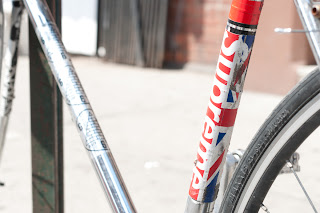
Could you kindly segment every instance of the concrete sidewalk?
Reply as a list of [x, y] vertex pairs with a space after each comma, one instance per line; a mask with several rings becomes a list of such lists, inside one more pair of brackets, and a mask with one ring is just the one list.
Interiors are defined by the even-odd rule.
[[[188, 192], [192, 171], [193, 164], [196, 154], [212, 81], [214, 74], [187, 71], [143, 69], [129, 66], [108, 64], [94, 58], [75, 57], [74, 63], [87, 94], [129, 189], [138, 211], [143, 212], [161, 213], [168, 212], [183, 212]], [[19, 63], [17, 77], [16, 97], [8, 131], [6, 145], [0, 172], [0, 179], [6, 183], [5, 187], [0, 188], [0, 211], [5, 213], [32, 212], [31, 180], [29, 87], [28, 62], [26, 58], [20, 58]], [[71, 120], [66, 106], [64, 106], [65, 182], [65, 212], [111, 212], [78, 134]], [[244, 149], [260, 125], [280, 100], [281, 96], [249, 92], [244, 92], [235, 128], [231, 149], [238, 148]]]

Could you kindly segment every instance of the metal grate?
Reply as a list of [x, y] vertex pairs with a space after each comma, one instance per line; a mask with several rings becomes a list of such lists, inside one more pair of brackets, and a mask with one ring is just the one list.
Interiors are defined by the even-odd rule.
[[98, 54], [103, 57], [108, 61], [143, 66], [161, 68], [163, 63], [165, 47], [165, 38], [167, 17], [168, 5], [168, 0], [101, 0], [99, 7], [99, 33]]

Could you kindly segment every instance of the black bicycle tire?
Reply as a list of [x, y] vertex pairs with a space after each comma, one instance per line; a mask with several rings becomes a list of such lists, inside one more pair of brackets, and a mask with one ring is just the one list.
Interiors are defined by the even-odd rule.
[[[314, 100], [320, 92], [320, 73], [318, 69], [310, 74], [289, 93], [274, 110], [257, 133], [246, 150], [235, 172], [225, 193], [219, 212], [224, 213], [231, 213], [236, 212], [237, 207], [241, 204], [240, 198], [245, 195], [244, 189], [246, 188], [249, 180], [254, 174], [255, 169], [260, 169], [256, 166], [261, 164], [266, 150], [271, 149], [276, 143], [275, 139], [279, 133], [287, 131], [286, 126], [294, 119], [298, 116], [300, 111]], [[275, 156], [262, 175], [251, 194], [242, 212], [254, 213], [259, 211], [262, 202], [276, 177], [285, 164], [287, 160], [303, 142], [320, 124], [320, 110], [316, 110], [309, 119], [305, 122], [294, 132]]]

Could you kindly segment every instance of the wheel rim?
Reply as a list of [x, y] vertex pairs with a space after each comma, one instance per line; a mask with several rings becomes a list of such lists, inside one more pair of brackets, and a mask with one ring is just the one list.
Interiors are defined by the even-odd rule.
[[290, 137], [300, 128], [302, 124], [312, 117], [315, 113], [319, 111], [320, 107], [320, 94], [316, 95], [309, 103], [300, 110], [279, 133], [274, 140], [274, 142], [268, 147], [266, 151], [261, 158], [262, 158], [256, 166], [247, 182], [247, 183], [239, 199], [238, 204], [234, 212], [245, 212], [247, 204], [259, 181], [264, 174], [264, 172], [270, 163], [274, 158], [278, 152], [287, 142]]

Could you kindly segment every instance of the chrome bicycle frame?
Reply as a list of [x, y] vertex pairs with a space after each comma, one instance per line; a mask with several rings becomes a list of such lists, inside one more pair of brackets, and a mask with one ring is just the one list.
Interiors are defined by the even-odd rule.
[[[81, 138], [107, 196], [114, 212], [126, 212], [131, 213], [136, 211], [115, 162], [110, 149], [99, 125], [89, 102], [83, 89], [70, 59], [62, 43], [60, 34], [52, 16], [45, 1], [39, 0], [23, 0], [23, 4], [18, 0], [12, 0], [13, 8], [10, 27], [10, 38], [6, 52], [4, 69], [2, 73], [1, 103], [0, 118], [0, 153], [2, 149], [8, 121], [8, 117], [11, 110], [12, 101], [14, 96], [14, 83], [17, 58], [17, 53], [22, 9], [24, 4], [27, 11], [38, 38], [41, 44], [53, 74], [59, 86], [61, 92], [68, 106]], [[1, 9], [0, 25], [3, 25], [3, 12]]]
[[74, 67], [62, 43], [60, 34], [56, 26], [51, 14], [45, 1], [37, 0], [23, 0], [24, 4], [42, 47], [56, 81], [72, 115], [73, 120], [76, 125], [81, 138], [97, 173], [104, 190], [110, 202], [114, 212], [136, 212], [135, 208], [132, 202], [115, 162], [110, 149], [100, 127], [85, 93], [75, 71]]

